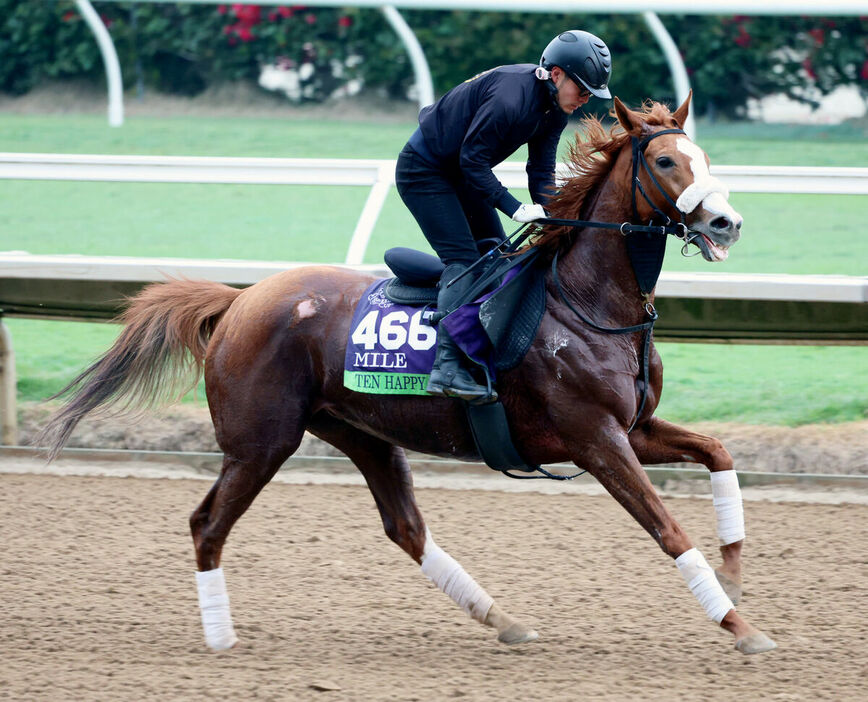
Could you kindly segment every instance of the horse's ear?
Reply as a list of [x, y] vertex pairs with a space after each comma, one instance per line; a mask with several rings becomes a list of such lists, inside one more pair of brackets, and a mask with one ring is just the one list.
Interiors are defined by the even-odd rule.
[[623, 102], [615, 95], [613, 102], [614, 102], [614, 113], [621, 125], [627, 133], [637, 135], [641, 132], [643, 123], [640, 116], [625, 106]]
[[673, 117], [679, 128], [683, 128], [686, 122], [689, 111], [689, 107], [692, 96], [692, 88], [689, 92], [687, 97], [681, 106], [673, 113]]

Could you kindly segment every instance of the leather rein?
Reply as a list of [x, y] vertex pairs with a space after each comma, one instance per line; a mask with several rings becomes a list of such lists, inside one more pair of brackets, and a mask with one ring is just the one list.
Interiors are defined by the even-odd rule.
[[[652, 173], [644, 154], [645, 147], [654, 138], [667, 134], [686, 134], [682, 129], [665, 129], [641, 139], [632, 136], [632, 168], [631, 201], [633, 220], [638, 220], [637, 190], [659, 218], [666, 223], [659, 225], [641, 225], [630, 222], [615, 223], [550, 218], [538, 219], [535, 223], [578, 228], [592, 228], [617, 230], [623, 235], [634, 233], [665, 236], [672, 235], [684, 242], [685, 249], [698, 234], [690, 232], [686, 223], [686, 214], [680, 210]], [[565, 295], [557, 269], [558, 255], [557, 251], [552, 260], [552, 280], [561, 299], [582, 322], [592, 329], [604, 334], [619, 335], [643, 331], [642, 374], [640, 379], [641, 397], [635, 417], [626, 433], [631, 433], [636, 426], [646, 404], [649, 382], [650, 351], [654, 325], [659, 317], [650, 298], [651, 290], [642, 290], [647, 321], [627, 327], [605, 327], [597, 324], [575, 307]], [[656, 189], [681, 216], [681, 222], [674, 223], [649, 197], [639, 179], [639, 166], [644, 169]]]

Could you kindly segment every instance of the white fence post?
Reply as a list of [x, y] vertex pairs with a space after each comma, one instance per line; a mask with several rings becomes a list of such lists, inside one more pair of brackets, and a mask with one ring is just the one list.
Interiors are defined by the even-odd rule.
[[17, 379], [15, 363], [15, 357], [11, 335], [8, 329], [0, 318], [0, 424], [0, 442], [6, 446], [18, 445], [17, 402]]
[[394, 165], [390, 161], [389, 165], [381, 165], [378, 170], [377, 179], [370, 191], [364, 207], [352, 236], [345, 260], [347, 265], [359, 265], [363, 263], [366, 250], [372, 233], [394, 180]]
[[117, 54], [111, 37], [101, 19], [88, 0], [76, 0], [76, 5], [96, 38], [102, 57], [106, 72], [108, 89], [108, 117], [109, 125], [114, 127], [123, 126], [123, 91], [120, 66]]

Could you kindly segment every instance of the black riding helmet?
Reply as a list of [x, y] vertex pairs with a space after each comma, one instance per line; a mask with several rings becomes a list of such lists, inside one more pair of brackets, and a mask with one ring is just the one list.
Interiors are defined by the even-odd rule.
[[605, 43], [597, 36], [581, 30], [570, 30], [560, 34], [547, 45], [540, 59], [540, 65], [548, 70], [555, 66], [559, 67], [576, 83], [583, 86], [594, 95], [601, 98], [611, 98], [611, 94], [607, 86], [611, 73], [611, 55]]

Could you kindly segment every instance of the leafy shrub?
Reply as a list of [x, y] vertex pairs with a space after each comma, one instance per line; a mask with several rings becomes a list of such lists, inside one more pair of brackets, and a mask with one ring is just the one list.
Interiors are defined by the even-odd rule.
[[[98, 2], [94, 3], [112, 35], [128, 86], [133, 83], [191, 96], [222, 80], [256, 80], [266, 65], [286, 72], [286, 93], [295, 100], [322, 100], [361, 85], [394, 97], [406, 97], [414, 81], [409, 57], [382, 14], [376, 9], [236, 4], [210, 5]], [[807, 102], [844, 84], [857, 84], [868, 97], [868, 18], [669, 16], [661, 18], [684, 55], [699, 111], [732, 116], [742, 114], [747, 100], [780, 91]], [[547, 42], [565, 28], [583, 28], [605, 38], [614, 56], [613, 92], [634, 105], [647, 97], [674, 101], [674, 89], [663, 54], [638, 14], [581, 15], [414, 10], [403, 13], [426, 52], [438, 93], [493, 65], [536, 61]], [[102, 81], [103, 66], [95, 40], [71, 0], [32, 2], [0, 0], [0, 91], [19, 95], [48, 78], [82, 77]]]

